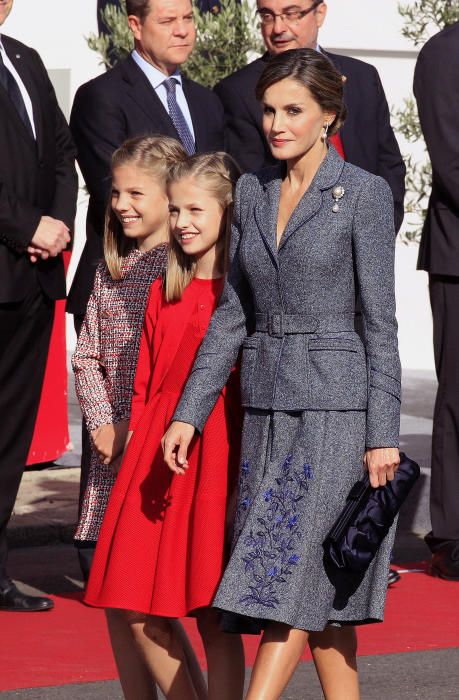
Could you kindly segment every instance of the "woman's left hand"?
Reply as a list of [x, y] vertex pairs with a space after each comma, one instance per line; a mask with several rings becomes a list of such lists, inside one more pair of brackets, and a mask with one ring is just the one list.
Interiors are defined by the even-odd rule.
[[374, 448], [366, 451], [364, 458], [364, 462], [369, 474], [371, 486], [375, 488], [386, 485], [387, 481], [392, 481], [396, 471], [400, 462], [399, 448]]

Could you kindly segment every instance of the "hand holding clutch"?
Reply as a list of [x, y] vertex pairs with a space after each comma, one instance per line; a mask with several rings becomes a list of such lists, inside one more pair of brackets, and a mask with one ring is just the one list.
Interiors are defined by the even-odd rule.
[[377, 488], [371, 486], [368, 473], [354, 485], [347, 498], [346, 505], [322, 544], [323, 546], [327, 563], [341, 570], [364, 573], [372, 561], [389, 530], [400, 508], [420, 474], [419, 465], [402, 453], [400, 453], [400, 464], [392, 480]]

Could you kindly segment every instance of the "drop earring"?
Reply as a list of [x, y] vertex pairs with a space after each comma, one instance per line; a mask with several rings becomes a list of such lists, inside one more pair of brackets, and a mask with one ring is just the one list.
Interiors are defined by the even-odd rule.
[[324, 126], [324, 130], [323, 132], [322, 139], [324, 143], [327, 141], [329, 127], [329, 123], [327, 121]]

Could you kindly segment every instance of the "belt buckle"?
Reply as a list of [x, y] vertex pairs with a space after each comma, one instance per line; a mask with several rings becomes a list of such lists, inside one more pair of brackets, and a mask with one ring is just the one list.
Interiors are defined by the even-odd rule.
[[268, 333], [271, 337], [280, 338], [284, 337], [283, 322], [283, 315], [278, 313], [276, 314], [269, 314], [268, 319]]

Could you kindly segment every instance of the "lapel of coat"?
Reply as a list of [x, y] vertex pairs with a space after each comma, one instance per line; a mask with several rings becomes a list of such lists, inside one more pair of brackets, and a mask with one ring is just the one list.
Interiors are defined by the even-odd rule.
[[42, 147], [42, 115], [40, 107], [40, 97], [37, 88], [28, 68], [22, 55], [11, 46], [8, 41], [8, 37], [2, 36], [2, 42], [10, 60], [14, 66], [22, 81], [28, 93], [32, 103], [33, 112], [36, 135], [36, 143], [27, 129], [5, 90], [0, 87], [0, 100], [4, 103], [2, 107], [10, 116], [18, 132], [34, 150], [38, 147], [39, 155]]
[[357, 123], [358, 110], [355, 101], [352, 97], [355, 89], [358, 89], [357, 85], [353, 85], [352, 76], [343, 66], [340, 56], [322, 51], [333, 63], [340, 73], [346, 77], [344, 85], [344, 102], [347, 108], [347, 113], [345, 121], [339, 133], [342, 141], [345, 155], [347, 161], [352, 162], [356, 160], [354, 156], [356, 149], [358, 149], [358, 138], [362, 138], [361, 130]]
[[298, 203], [290, 218], [282, 235], [279, 246], [279, 251], [284, 247], [287, 241], [311, 219], [315, 216], [322, 206], [323, 196], [323, 191], [331, 188], [337, 183], [344, 167], [344, 162], [333, 146], [330, 146], [327, 155], [321, 164], [310, 186]]
[[277, 237], [277, 224], [280, 190], [284, 169], [284, 164], [279, 164], [269, 169], [269, 178], [263, 185], [263, 196], [259, 198], [255, 205], [254, 212], [254, 217], [262, 239], [267, 248], [276, 267], [278, 266], [277, 247], [276, 239]]
[[148, 79], [140, 68], [130, 56], [122, 63], [122, 72], [123, 78], [127, 84], [127, 89], [128, 93], [133, 100], [140, 107], [147, 117], [153, 131], [172, 137], [180, 141], [179, 136], [167, 112]]

